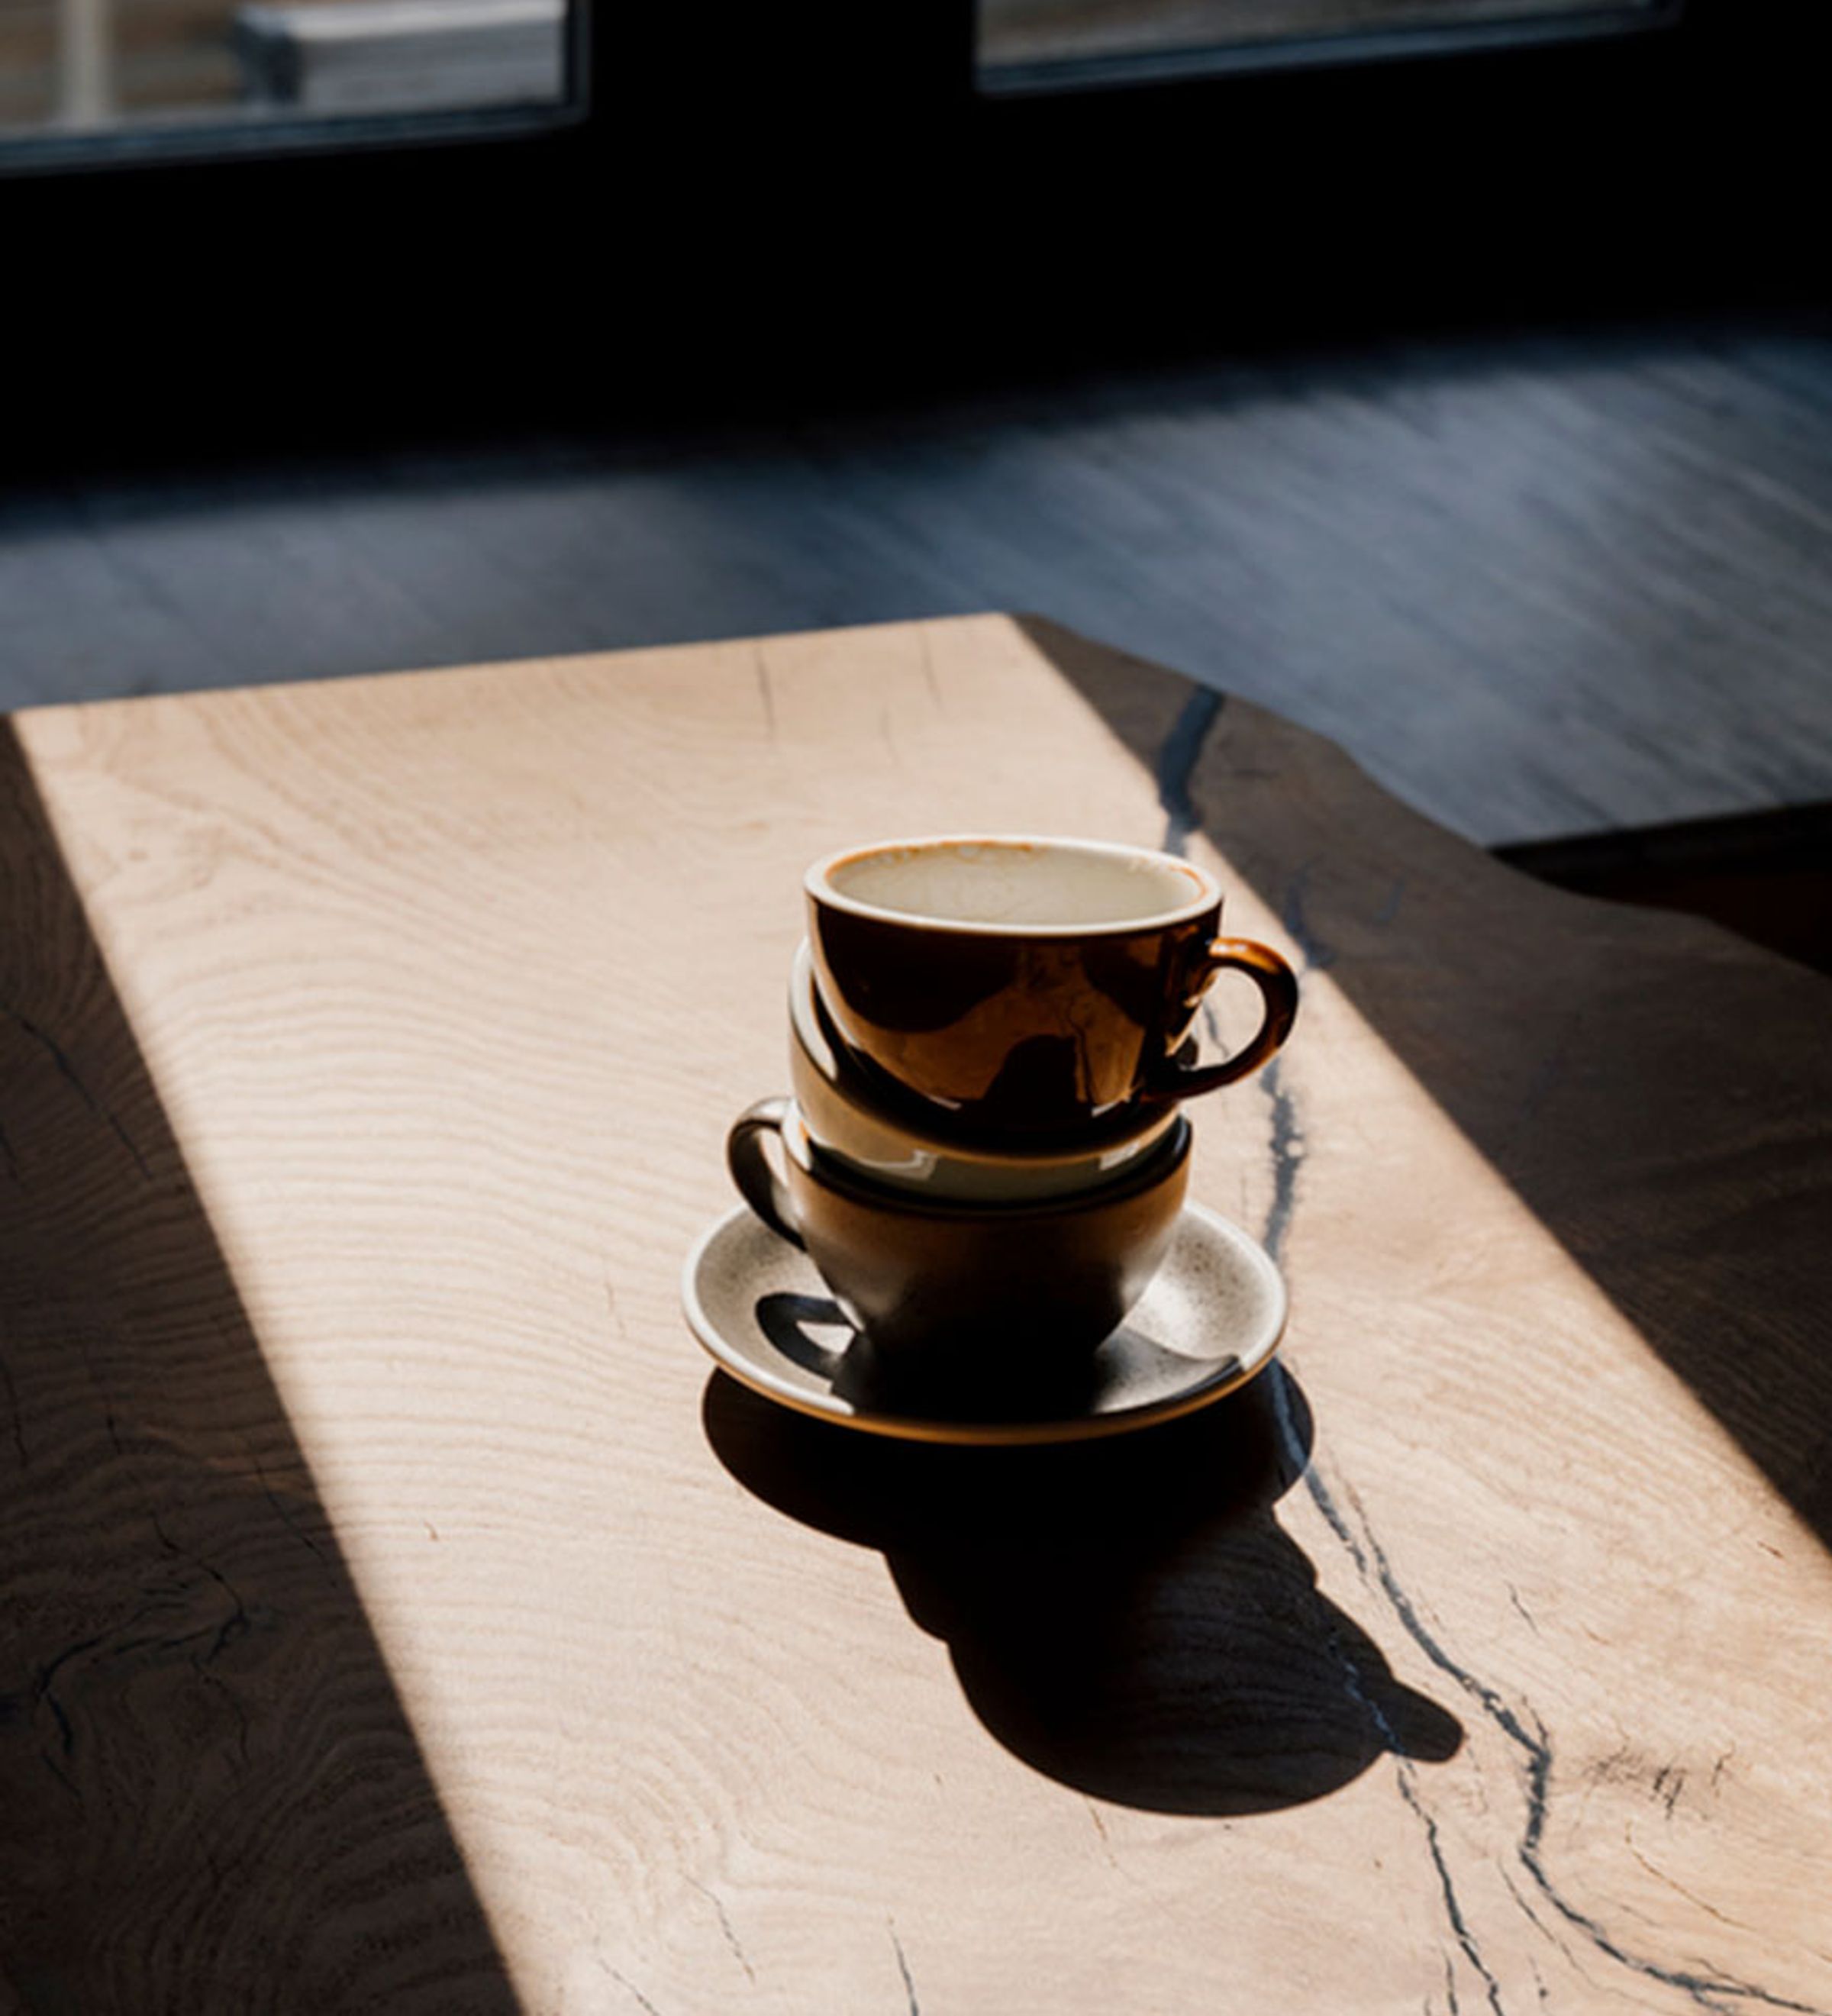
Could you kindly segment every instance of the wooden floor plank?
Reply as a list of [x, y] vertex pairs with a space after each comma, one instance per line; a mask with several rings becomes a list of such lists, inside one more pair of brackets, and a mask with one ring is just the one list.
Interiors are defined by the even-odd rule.
[[1442, 341], [1342, 356], [1133, 374], [874, 418], [801, 421], [720, 441], [550, 441], [486, 452], [33, 493], [0, 509], [0, 704], [225, 685], [1010, 607], [1032, 608], [1276, 708], [1342, 741], [1383, 781], [1455, 830], [1489, 844], [1751, 811], [1832, 795], [1832, 346], [1815, 326]]

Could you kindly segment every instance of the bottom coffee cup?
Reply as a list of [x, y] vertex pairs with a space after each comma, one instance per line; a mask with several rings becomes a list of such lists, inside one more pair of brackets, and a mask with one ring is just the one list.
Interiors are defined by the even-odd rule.
[[[1187, 1186], [1191, 1129], [1181, 1118], [1163, 1142], [1123, 1178], [1087, 1193], [1024, 1203], [964, 1204], [925, 1199], [856, 1182], [817, 1154], [794, 1102], [777, 1097], [754, 1105], [732, 1125], [727, 1157], [734, 1181], [754, 1211], [781, 1236], [805, 1249], [845, 1315], [880, 1355], [995, 1376], [1054, 1372], [1089, 1355], [1124, 1319], [1157, 1272], [1174, 1234]], [[774, 1134], [782, 1144], [780, 1175], [765, 1154], [765, 1137]]]

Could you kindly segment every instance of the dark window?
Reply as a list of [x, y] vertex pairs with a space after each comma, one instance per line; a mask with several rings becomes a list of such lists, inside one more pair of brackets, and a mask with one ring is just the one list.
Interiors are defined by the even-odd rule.
[[[1682, 11], [1627, 4], [1579, 13], [1557, 0], [1513, 0], [1507, 21], [1470, 0], [1387, 1], [1385, 38], [1319, 27], [1368, 0], [1182, 0], [1190, 61], [1124, 80], [1064, 52], [1031, 66], [1049, 89], [981, 89], [978, 59], [1034, 0], [730, 0], [600, 9], [570, 0], [564, 101], [342, 110], [325, 119], [236, 104], [214, 127], [139, 110], [111, 134], [20, 128], [1, 154], [0, 236], [6, 252], [14, 468], [34, 420], [53, 461], [298, 441], [338, 446], [513, 423], [578, 425], [916, 394], [928, 384], [1394, 326], [1818, 297], [1818, 107], [1801, 10], [1775, 0], [1690, 0]], [[1072, 0], [1139, 37], [1168, 34], [1164, 0]], [[1249, 35], [1247, 6], [1302, 33]]]

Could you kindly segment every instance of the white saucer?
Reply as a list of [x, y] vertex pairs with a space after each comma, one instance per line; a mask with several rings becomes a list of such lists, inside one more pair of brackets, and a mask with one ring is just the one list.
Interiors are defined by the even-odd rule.
[[1016, 1408], [996, 1394], [919, 1395], [890, 1391], [866, 1341], [846, 1323], [808, 1258], [740, 1206], [707, 1229], [687, 1258], [682, 1282], [684, 1310], [695, 1335], [724, 1370], [753, 1391], [790, 1408], [845, 1427], [899, 1438], [958, 1444], [1032, 1444], [1085, 1439], [1145, 1427], [1193, 1411], [1243, 1386], [1270, 1363], [1286, 1326], [1287, 1289], [1275, 1262], [1247, 1233], [1203, 1206], [1186, 1205], [1166, 1261], [1127, 1323], [1101, 1345], [1068, 1392], [1029, 1395], [1029, 1406]]

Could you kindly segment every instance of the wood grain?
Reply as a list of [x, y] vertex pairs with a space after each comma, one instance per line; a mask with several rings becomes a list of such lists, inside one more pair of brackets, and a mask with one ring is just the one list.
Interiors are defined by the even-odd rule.
[[[9, 1813], [0, 1890], [9, 1985], [27, 2008], [520, 2007], [545, 2011], [1832, 2010], [1823, 1680], [1832, 1645], [1826, 1326], [1817, 1258], [1832, 1168], [1831, 987], [1704, 925], [1540, 889], [1400, 808], [1315, 736], [1044, 625], [988, 617], [27, 715], [5, 848], [13, 1018], [0, 1111], [21, 1204], [0, 1278], [5, 1326]], [[785, 982], [806, 860], [861, 836], [981, 825], [1185, 845], [1224, 877], [1230, 923], [1306, 963], [1305, 1009], [1278, 1071], [1204, 1107], [1196, 1190], [1277, 1248], [1294, 1293], [1286, 1368], [1238, 1403], [1133, 1443], [988, 1457], [881, 1449], [777, 1413], [705, 1371], [677, 1309], [679, 1258], [727, 1195], [718, 1148], [730, 1115], [783, 1081]]]

